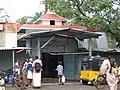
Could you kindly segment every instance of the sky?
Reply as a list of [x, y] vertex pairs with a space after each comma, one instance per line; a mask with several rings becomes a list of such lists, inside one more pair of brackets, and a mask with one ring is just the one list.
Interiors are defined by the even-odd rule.
[[[10, 17], [10, 19], [13, 23], [14, 22], [18, 19], [24, 16], [33, 16], [35, 12], [39, 12], [44, 10], [44, 6], [45, 5], [41, 4], [40, 3], [41, 0], [0, 0], [0, 8], [4, 8], [7, 13], [7, 15], [11, 16]], [[5, 12], [3, 11], [1, 11], [0, 16], [6, 15], [5, 14]]]

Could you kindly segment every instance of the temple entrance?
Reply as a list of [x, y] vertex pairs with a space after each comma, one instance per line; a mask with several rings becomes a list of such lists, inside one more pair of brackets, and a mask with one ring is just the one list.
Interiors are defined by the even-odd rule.
[[63, 63], [63, 55], [51, 55], [48, 53], [42, 53], [42, 58], [43, 68], [42, 77], [45, 78], [57, 78], [57, 71], [55, 70], [57, 66], [59, 61], [62, 61]]

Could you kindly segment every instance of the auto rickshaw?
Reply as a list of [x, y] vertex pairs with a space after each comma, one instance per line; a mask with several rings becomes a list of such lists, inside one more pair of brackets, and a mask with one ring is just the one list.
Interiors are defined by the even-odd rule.
[[105, 61], [106, 57], [103, 57], [91, 56], [92, 57], [88, 56], [86, 57], [82, 60], [80, 75], [80, 79], [81, 79], [83, 84], [88, 84], [88, 82], [91, 82], [91, 84], [94, 84], [94, 82], [98, 76], [100, 72], [99, 73], [100, 66], [102, 63], [104, 59]]

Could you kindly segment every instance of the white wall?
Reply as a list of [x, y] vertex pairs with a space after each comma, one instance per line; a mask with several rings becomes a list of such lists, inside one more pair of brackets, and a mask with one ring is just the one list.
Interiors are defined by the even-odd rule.
[[4, 32], [1, 31], [0, 34], [0, 47], [4, 47], [4, 45], [5, 37]]
[[[96, 32], [97, 34], [101, 34], [103, 35], [99, 36], [100, 37], [96, 39], [98, 49], [97, 47], [97, 50], [101, 50], [99, 51], [103, 50], [107, 50], [108, 48], [108, 43], [106, 34], [103, 32]], [[88, 39], [83, 40], [85, 41], [81, 41], [81, 42], [84, 46], [84, 48], [85, 46], [87, 50], [88, 48]], [[81, 44], [78, 44], [78, 48], [81, 48]], [[92, 50], [96, 49], [96, 47], [91, 47], [94, 49]]]
[[104, 49], [108, 49], [108, 45], [107, 38], [105, 32], [95, 32], [98, 34], [102, 34], [102, 36], [100, 36], [97, 40], [96, 38], [97, 42], [97, 43], [99, 50]]
[[42, 24], [43, 25], [50, 25], [50, 21], [49, 21], [45, 20], [47, 21], [42, 21], [41, 25]]
[[17, 33], [5, 33], [5, 47], [17, 47]]
[[57, 21], [56, 20], [55, 25], [62, 25], [62, 22], [61, 21]]

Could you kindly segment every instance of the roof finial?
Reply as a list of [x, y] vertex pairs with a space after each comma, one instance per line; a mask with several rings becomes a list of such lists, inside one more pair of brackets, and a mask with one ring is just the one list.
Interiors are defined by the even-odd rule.
[[49, 14], [55, 14], [49, 10], [51, 9], [48, 9], [46, 13]]
[[47, 13], [50, 12], [50, 8], [49, 10], [48, 8]]

